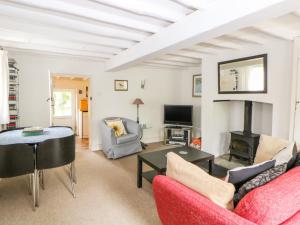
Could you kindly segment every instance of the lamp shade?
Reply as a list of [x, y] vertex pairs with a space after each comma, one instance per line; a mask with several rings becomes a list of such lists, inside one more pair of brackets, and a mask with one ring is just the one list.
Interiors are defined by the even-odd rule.
[[136, 98], [133, 102], [133, 104], [137, 105], [144, 104], [144, 103], [140, 98]]

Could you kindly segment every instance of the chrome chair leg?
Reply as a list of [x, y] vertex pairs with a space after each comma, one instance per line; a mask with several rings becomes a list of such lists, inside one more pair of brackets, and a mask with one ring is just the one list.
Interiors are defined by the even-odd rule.
[[39, 205], [39, 177], [38, 173], [39, 174], [38, 170], [35, 169], [35, 173], [34, 171], [35, 177], [35, 184], [34, 182], [35, 190], [35, 204], [37, 208]]
[[31, 183], [32, 187], [33, 202], [33, 209], [35, 212], [36, 206], [36, 176], [34, 172], [31, 176], [32, 176], [32, 185]]
[[28, 189], [29, 195], [32, 195], [32, 174], [29, 174], [29, 182]]
[[44, 170], [40, 170], [42, 171], [39, 171], [39, 175], [41, 183], [40, 181], [40, 183], [43, 190], [45, 190], [44, 176]]
[[76, 198], [75, 189], [74, 173], [74, 162], [72, 162], [70, 166], [70, 176], [69, 174], [71, 184], [71, 188], [73, 197]]
[[77, 184], [77, 180], [76, 171], [75, 162], [72, 162], [71, 165], [72, 174], [74, 183]]

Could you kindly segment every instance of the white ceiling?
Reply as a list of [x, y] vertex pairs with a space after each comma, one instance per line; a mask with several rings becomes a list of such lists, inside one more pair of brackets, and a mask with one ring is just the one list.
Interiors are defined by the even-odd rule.
[[[147, 40], [152, 36], [164, 33], [170, 27], [183, 21], [192, 14], [206, 12], [225, 0], [0, 0], [0, 46], [9, 49], [58, 55], [78, 57], [106, 62], [112, 60], [121, 53], [125, 54], [128, 50]], [[194, 45], [167, 51], [162, 54], [152, 55], [140, 63], [152, 66], [175, 68], [194, 67], [200, 65], [202, 56], [220, 54], [226, 50], [237, 50], [254, 45], [261, 45], [265, 43], [271, 38], [277, 38], [291, 40], [300, 35], [300, 10], [272, 19], [260, 22], [234, 32], [219, 36]]]

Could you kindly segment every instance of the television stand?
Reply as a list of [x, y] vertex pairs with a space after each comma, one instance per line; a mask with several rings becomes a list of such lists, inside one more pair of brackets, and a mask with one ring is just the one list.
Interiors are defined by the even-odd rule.
[[178, 145], [189, 146], [190, 142], [191, 144], [192, 136], [192, 127], [171, 126], [166, 126], [165, 128], [164, 126], [164, 144], [167, 145]]
[[164, 128], [172, 128], [176, 129], [187, 128], [185, 126], [181, 126], [177, 125], [179, 126], [173, 125], [175, 126], [167, 126]]

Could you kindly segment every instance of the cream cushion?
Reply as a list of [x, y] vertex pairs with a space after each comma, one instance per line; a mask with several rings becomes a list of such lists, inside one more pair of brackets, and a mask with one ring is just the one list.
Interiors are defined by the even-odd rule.
[[277, 153], [272, 159], [275, 159], [276, 161], [275, 166], [280, 165], [286, 163], [288, 163], [292, 158], [296, 156], [297, 152], [295, 148], [295, 142], [290, 142], [289, 145]]
[[270, 160], [280, 151], [282, 150], [290, 144], [290, 142], [289, 141], [284, 139], [276, 138], [266, 135], [261, 135], [260, 138], [259, 144], [256, 152], [256, 156], [254, 162], [254, 164], [260, 163], [265, 161]]
[[299, 143], [295, 143], [297, 144], [297, 152], [300, 153], [300, 144]]
[[186, 161], [178, 155], [172, 152], [167, 154], [167, 168], [166, 175], [188, 187], [197, 192], [198, 192], [220, 206], [232, 210], [233, 208], [233, 199], [235, 188], [233, 184], [222, 181], [222, 180], [209, 175], [209, 174], [197, 166], [191, 163]]

